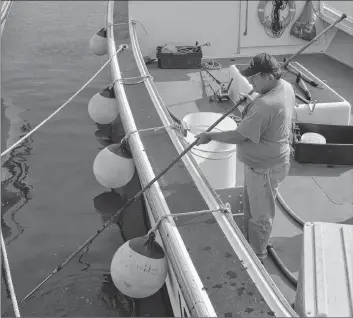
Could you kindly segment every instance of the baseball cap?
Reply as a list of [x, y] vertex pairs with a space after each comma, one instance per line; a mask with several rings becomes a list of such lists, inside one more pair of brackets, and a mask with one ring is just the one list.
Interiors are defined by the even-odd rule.
[[278, 72], [280, 69], [279, 63], [277, 61], [274, 57], [266, 53], [262, 53], [257, 55], [250, 61], [249, 66], [245, 69], [240, 71], [240, 72], [243, 76], [248, 77], [252, 76], [258, 73], [268, 73], [272, 74]]

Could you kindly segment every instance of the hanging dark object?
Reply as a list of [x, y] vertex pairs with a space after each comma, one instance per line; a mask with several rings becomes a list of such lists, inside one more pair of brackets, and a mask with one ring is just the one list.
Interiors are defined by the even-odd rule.
[[[294, 0], [272, 0], [272, 9], [271, 16], [266, 15], [265, 9], [269, 1], [260, 1], [258, 8], [258, 14], [259, 18], [265, 29], [266, 33], [270, 36], [274, 38], [279, 38], [283, 33], [288, 26], [293, 20], [295, 15], [296, 9]], [[287, 15], [284, 16], [280, 13], [287, 11]], [[270, 34], [268, 30], [272, 31]]]
[[303, 40], [310, 41], [316, 36], [316, 27], [315, 25], [318, 13], [313, 4], [313, 0], [307, 0], [305, 4], [302, 12], [291, 28], [290, 33], [291, 35]]

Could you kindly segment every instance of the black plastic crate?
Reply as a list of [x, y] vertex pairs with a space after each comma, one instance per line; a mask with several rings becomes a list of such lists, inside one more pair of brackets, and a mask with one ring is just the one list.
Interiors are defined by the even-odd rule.
[[195, 48], [194, 52], [181, 53], [177, 54], [171, 53], [162, 53], [161, 50], [164, 46], [158, 46], [157, 49], [158, 68], [165, 69], [196, 69], [200, 68], [201, 64], [202, 55], [202, 51], [201, 47], [185, 46], [176, 46], [177, 49], [184, 48], [189, 48], [193, 49]]
[[[353, 126], [330, 125], [324, 124], [300, 123], [295, 124], [293, 139], [293, 144], [295, 152], [295, 160], [301, 163], [330, 164], [328, 165], [353, 165]], [[308, 132], [311, 132], [321, 134], [326, 138], [326, 144], [318, 144], [302, 143], [300, 140], [302, 135]]]

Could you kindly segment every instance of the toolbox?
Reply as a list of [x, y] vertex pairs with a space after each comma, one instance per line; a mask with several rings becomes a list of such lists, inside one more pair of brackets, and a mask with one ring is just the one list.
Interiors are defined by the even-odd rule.
[[163, 46], [158, 46], [156, 55], [158, 60], [158, 68], [165, 69], [197, 69], [201, 67], [202, 51], [201, 46], [196, 47], [194, 46], [176, 46], [177, 50], [181, 49], [190, 48], [190, 51], [184, 50], [183, 52], [175, 53], [166, 53], [162, 52]]
[[[353, 126], [319, 124], [307, 123], [295, 123], [293, 126], [293, 146], [295, 153], [294, 157], [297, 162], [304, 163], [326, 164], [333, 165], [353, 165]], [[316, 133], [321, 135], [326, 138], [326, 143], [323, 144], [307, 143], [301, 141], [302, 135], [309, 132], [312, 133]]]

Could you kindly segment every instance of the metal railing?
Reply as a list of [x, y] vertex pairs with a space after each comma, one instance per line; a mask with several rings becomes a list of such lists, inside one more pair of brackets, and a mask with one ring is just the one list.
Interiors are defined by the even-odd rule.
[[2, 1], [1, 12], [1, 35], [2, 37], [2, 33], [5, 26], [6, 20], [11, 9], [13, 2], [14, 1]]

